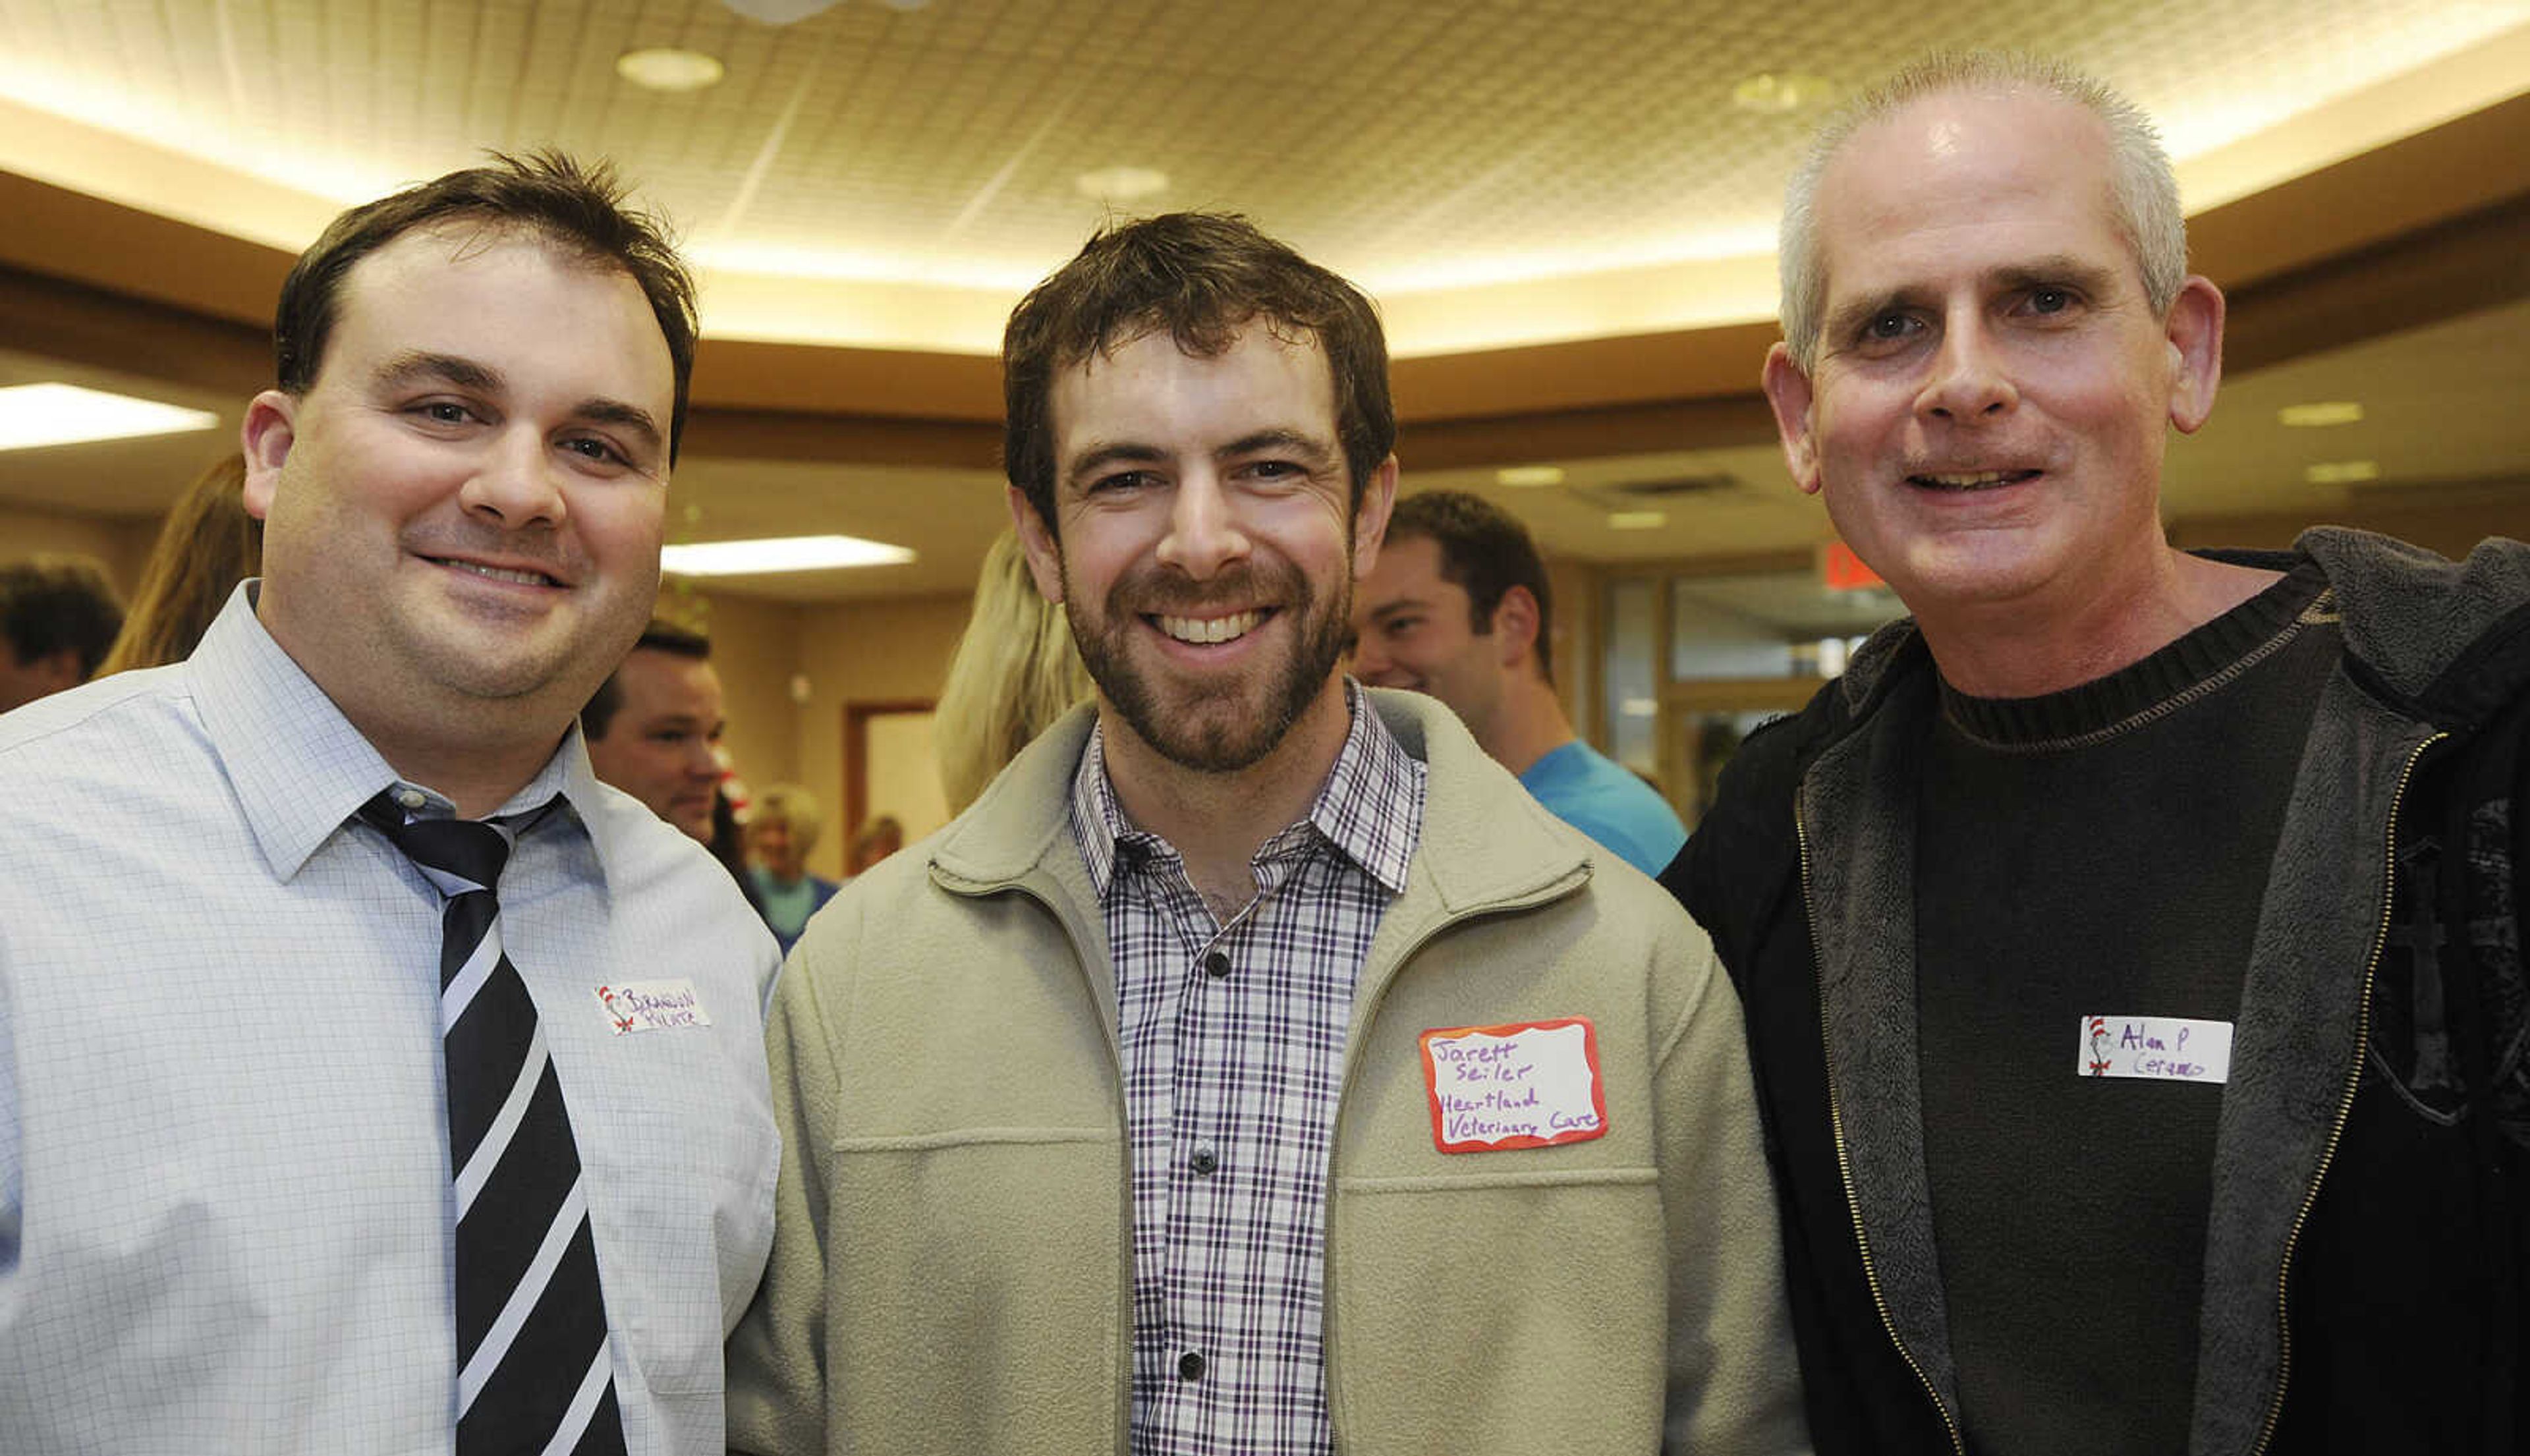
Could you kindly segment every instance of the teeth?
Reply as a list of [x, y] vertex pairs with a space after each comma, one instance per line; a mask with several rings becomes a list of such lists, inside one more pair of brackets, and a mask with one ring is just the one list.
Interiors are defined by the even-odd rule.
[[1937, 486], [1953, 489], [1982, 489], [2004, 484], [2023, 472], [1987, 471], [1961, 474], [1923, 474], [1913, 478]]
[[501, 568], [465, 562], [452, 561], [447, 564], [492, 579], [530, 585], [544, 585], [552, 583], [552, 578], [538, 572]]
[[1207, 619], [1163, 616], [1157, 619], [1162, 631], [1175, 639], [1192, 644], [1207, 645], [1230, 641], [1241, 636], [1253, 628], [1261, 619], [1261, 612], [1250, 610], [1226, 617]]

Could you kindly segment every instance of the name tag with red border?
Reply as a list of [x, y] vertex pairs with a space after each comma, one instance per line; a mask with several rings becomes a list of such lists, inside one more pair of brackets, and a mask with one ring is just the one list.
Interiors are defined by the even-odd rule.
[[1595, 1139], [1606, 1135], [1608, 1122], [1593, 1025], [1584, 1017], [1488, 1026], [1425, 1030], [1419, 1039], [1437, 1149], [1448, 1154], [1535, 1149]]

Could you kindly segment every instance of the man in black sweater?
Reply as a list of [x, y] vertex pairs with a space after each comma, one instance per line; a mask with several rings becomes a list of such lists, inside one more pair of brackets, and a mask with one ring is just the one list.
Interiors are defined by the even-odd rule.
[[2525, 1175], [2530, 1175], [2530, 1035], [2517, 912], [2530, 854], [2530, 547], [2491, 540], [2458, 566], [2375, 536], [2316, 529], [2290, 553], [2188, 555], [2168, 546], [2158, 516], [2164, 443], [2209, 417], [2220, 376], [2224, 298], [2185, 267], [2184, 228], [2169, 164], [2142, 114], [2087, 78], [2023, 57], [1928, 61], [1859, 98], [1826, 128], [1791, 188], [1783, 230], [1784, 333], [1764, 371], [1793, 477], [1910, 608], [1801, 714], [1750, 738], [1665, 882], [1712, 933], [1744, 1000], [1781, 1195], [1788, 1276], [1819, 1451], [2028, 1453], [2519, 1450]]

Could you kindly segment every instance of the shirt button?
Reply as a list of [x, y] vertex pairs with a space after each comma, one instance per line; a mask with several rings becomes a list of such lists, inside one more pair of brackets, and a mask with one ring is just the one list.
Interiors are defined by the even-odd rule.
[[418, 810], [424, 807], [427, 802], [427, 796], [421, 791], [415, 788], [406, 787], [398, 790], [395, 794], [396, 801], [407, 810]]
[[1182, 1378], [1190, 1381], [1200, 1379], [1206, 1369], [1205, 1359], [1200, 1353], [1189, 1351], [1182, 1354], [1178, 1363], [1178, 1370]]
[[1194, 1172], [1200, 1175], [1211, 1175], [1219, 1165], [1217, 1155], [1209, 1147], [1196, 1149], [1189, 1159], [1189, 1164]]
[[1213, 950], [1204, 957], [1204, 967], [1209, 976], [1217, 979], [1227, 977], [1231, 970], [1231, 963], [1227, 954], [1219, 950]]

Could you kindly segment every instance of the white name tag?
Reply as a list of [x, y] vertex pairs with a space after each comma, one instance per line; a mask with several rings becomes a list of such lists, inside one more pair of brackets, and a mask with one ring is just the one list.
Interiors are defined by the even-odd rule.
[[2233, 1027], [2230, 1022], [2165, 1017], [2096, 1015], [2081, 1018], [2077, 1072], [2082, 1076], [2170, 1080], [2222, 1084], [2227, 1082]]
[[619, 983], [600, 986], [595, 993], [615, 1035], [712, 1026], [690, 980], [677, 979]]
[[1426, 1030], [1420, 1040], [1437, 1148], [1445, 1154], [1541, 1148], [1602, 1137], [1608, 1131], [1605, 1099], [1600, 1083], [1593, 1028], [1585, 1018], [1483, 1027]]

